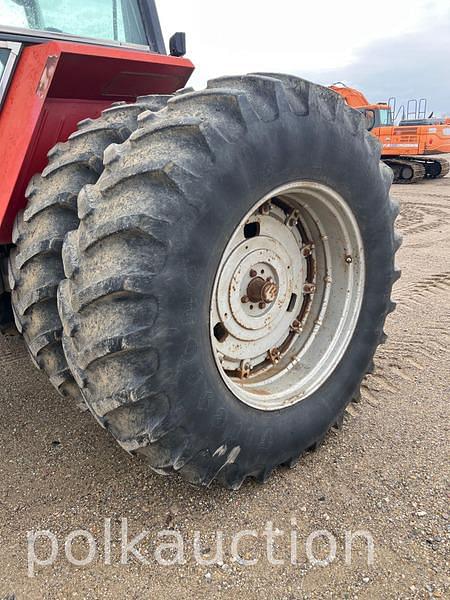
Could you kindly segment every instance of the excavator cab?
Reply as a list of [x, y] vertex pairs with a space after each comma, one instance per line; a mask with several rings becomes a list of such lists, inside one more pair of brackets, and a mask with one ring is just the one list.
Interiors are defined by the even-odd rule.
[[392, 113], [390, 107], [386, 104], [382, 104], [380, 103], [376, 109], [373, 109], [375, 114], [375, 122], [374, 127], [387, 127], [393, 125]]
[[366, 126], [367, 130], [370, 131], [375, 128], [382, 127], [386, 127], [393, 126], [392, 112], [389, 106], [381, 104], [377, 105], [369, 108], [363, 107], [357, 109], [363, 114], [365, 118]]
[[329, 88], [344, 98], [345, 102], [350, 106], [361, 112], [365, 116], [366, 129], [369, 131], [381, 127], [388, 127], [393, 125], [393, 120], [391, 108], [387, 103], [370, 104], [362, 92], [354, 88], [348, 86], [341, 82], [336, 82]]

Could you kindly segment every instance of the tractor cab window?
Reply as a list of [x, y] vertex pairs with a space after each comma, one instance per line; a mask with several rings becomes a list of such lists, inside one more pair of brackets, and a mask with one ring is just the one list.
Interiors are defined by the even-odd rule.
[[1, 79], [6, 67], [10, 54], [10, 50], [6, 48], [1, 48], [0, 46], [0, 79]]
[[14, 42], [8, 42], [0, 40], [0, 110], [6, 94], [7, 89], [21, 49], [21, 44]]
[[1, 24], [10, 26], [23, 28], [28, 26], [25, 10], [23, 6], [19, 6], [14, 0], [0, 0], [0, 20]]
[[118, 42], [148, 45], [144, 24], [138, 0], [75, 0], [7, 0], [0, 0], [0, 24], [12, 27], [18, 27], [96, 39], [113, 40]]

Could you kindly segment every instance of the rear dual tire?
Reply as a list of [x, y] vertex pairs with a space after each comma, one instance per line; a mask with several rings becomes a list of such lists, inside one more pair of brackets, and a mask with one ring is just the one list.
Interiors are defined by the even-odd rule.
[[[79, 200], [80, 228], [66, 238], [63, 254], [66, 279], [59, 287], [58, 305], [64, 328], [63, 342], [68, 362], [91, 411], [127, 451], [144, 455], [156, 471], [179, 472], [191, 483], [208, 485], [215, 479], [236, 490], [249, 475], [263, 481], [279, 464], [293, 464], [304, 451], [316, 447], [331, 426], [341, 424], [346, 405], [357, 395], [362, 378], [370, 368], [377, 345], [384, 340], [383, 326], [386, 316], [395, 306], [390, 299], [391, 287], [398, 275], [394, 268], [394, 255], [399, 243], [392, 227], [398, 211], [388, 196], [392, 177], [390, 170], [379, 163], [380, 151], [377, 142], [365, 130], [359, 113], [347, 107], [336, 93], [294, 77], [253, 75], [212, 81], [206, 90], [171, 99], [165, 112], [150, 119], [119, 148], [107, 151], [105, 171], [96, 185], [83, 188]], [[234, 393], [219, 365], [210, 314], [218, 270], [229, 243], [245, 217], [264, 198], [273, 200], [279, 189], [294, 182], [311, 182], [343, 199], [347, 211], [352, 215], [362, 244], [361, 261], [364, 277], [359, 306], [347, 341], [330, 374], [303, 396], [293, 397], [285, 406], [254, 407]], [[348, 249], [342, 244], [342, 262]]]
[[82, 407], [84, 402], [69, 370], [62, 347], [61, 338], [62, 327], [57, 309], [57, 288], [64, 275], [61, 253], [64, 236], [70, 231], [78, 227], [77, 196], [82, 187], [88, 183], [95, 183], [103, 170], [103, 152], [111, 143], [123, 143], [137, 126], [139, 115], [144, 111], [160, 110], [166, 103], [169, 96], [148, 96], [139, 98], [135, 104], [117, 103], [104, 111], [98, 119], [87, 119], [79, 123], [78, 128], [65, 143], [59, 143], [48, 152], [49, 163], [42, 173], [33, 177], [27, 189], [27, 207], [16, 216], [13, 234], [14, 245], [9, 255], [9, 278], [11, 290], [11, 303], [17, 328], [23, 334], [26, 346], [35, 365], [46, 372], [51, 382], [61, 395], [75, 398]]

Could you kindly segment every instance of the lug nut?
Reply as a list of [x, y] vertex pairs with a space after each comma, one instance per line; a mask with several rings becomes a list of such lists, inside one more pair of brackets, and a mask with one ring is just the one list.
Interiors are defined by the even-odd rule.
[[311, 242], [303, 245], [302, 249], [302, 253], [304, 257], [307, 257], [311, 255], [314, 247], [314, 244]]
[[268, 356], [270, 360], [274, 365], [278, 363], [280, 359], [281, 355], [279, 350], [277, 349], [279, 348], [273, 348], [268, 351]]
[[241, 379], [245, 379], [249, 377], [251, 370], [251, 366], [250, 362], [243, 360], [241, 363], [239, 371], [240, 377]]
[[297, 210], [292, 210], [285, 220], [285, 225], [292, 227], [297, 224], [299, 216], [299, 211]]
[[345, 262], [348, 264], [352, 263], [352, 257], [349, 255], [348, 254], [345, 258]]
[[315, 292], [316, 288], [315, 284], [311, 283], [305, 283], [303, 287], [303, 290], [304, 294], [311, 294]]
[[250, 271], [250, 277], [255, 277], [257, 276], [257, 272], [253, 269], [251, 270]]
[[244, 303], [248, 303], [249, 299], [248, 296], [244, 296], [241, 298], [241, 302]]
[[263, 302], [260, 302], [258, 306], [259, 306], [260, 309], [264, 309], [266, 306], [267, 305]]
[[291, 329], [296, 333], [300, 333], [301, 331], [302, 330], [300, 321], [296, 319], [292, 322]]

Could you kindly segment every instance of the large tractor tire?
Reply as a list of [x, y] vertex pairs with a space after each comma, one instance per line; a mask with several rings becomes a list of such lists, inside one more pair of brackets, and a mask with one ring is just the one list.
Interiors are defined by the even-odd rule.
[[64, 276], [61, 253], [64, 235], [78, 226], [77, 197], [80, 190], [86, 183], [95, 183], [103, 170], [103, 154], [106, 147], [113, 143], [121, 143], [136, 129], [138, 116], [145, 110], [160, 110], [166, 103], [169, 96], [147, 96], [139, 98], [135, 104], [117, 103], [104, 111], [98, 119], [87, 119], [79, 123], [78, 128], [65, 143], [59, 143], [48, 153], [49, 163], [42, 173], [33, 177], [26, 192], [28, 202], [26, 208], [17, 215], [13, 232], [13, 240], [15, 247], [11, 250], [9, 260], [9, 276], [11, 291], [11, 301], [17, 328], [23, 334], [27, 348], [35, 364], [46, 372], [55, 388], [64, 396], [72, 396], [81, 402], [79, 390], [70, 374], [61, 344], [62, 327], [57, 309], [57, 286]]
[[383, 327], [387, 314], [392, 311], [391, 288], [398, 275], [394, 267], [394, 255], [399, 243], [393, 231], [398, 209], [389, 198], [392, 171], [380, 163], [379, 143], [365, 130], [360, 113], [346, 106], [336, 93], [292, 76], [251, 75], [212, 80], [207, 89], [171, 99], [166, 110], [144, 124], [119, 149], [112, 147], [105, 154], [105, 171], [95, 186], [87, 185], [79, 196], [80, 227], [65, 239], [63, 256], [66, 278], [59, 287], [58, 304], [64, 327], [63, 343], [70, 365], [91, 411], [127, 451], [146, 456], [155, 471], [180, 472], [190, 483], [208, 485], [215, 479], [235, 490], [249, 475], [263, 481], [278, 464], [293, 464], [303, 452], [317, 446], [332, 426], [341, 423], [345, 406], [354, 398], [384, 336]]

